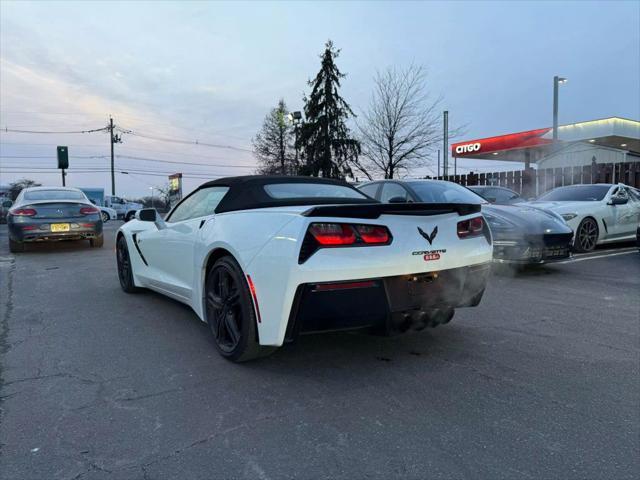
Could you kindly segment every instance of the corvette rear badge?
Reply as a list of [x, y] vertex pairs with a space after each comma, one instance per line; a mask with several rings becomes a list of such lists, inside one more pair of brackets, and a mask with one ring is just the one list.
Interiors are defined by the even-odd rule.
[[436, 225], [433, 230], [429, 236], [426, 232], [425, 232], [419, 227], [418, 226], [418, 231], [422, 237], [423, 237], [428, 241], [431, 246], [438, 232], [438, 228]]
[[439, 250], [420, 251], [416, 251], [412, 252], [412, 255], [417, 256], [422, 256], [424, 261], [439, 260], [442, 255], [446, 253], [446, 249], [437, 249]]

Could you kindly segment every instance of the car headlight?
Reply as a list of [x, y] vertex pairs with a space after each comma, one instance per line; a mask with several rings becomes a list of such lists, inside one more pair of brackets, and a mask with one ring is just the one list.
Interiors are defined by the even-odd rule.
[[560, 215], [562, 216], [562, 218], [566, 221], [568, 221], [578, 216], [577, 215], [576, 213], [564, 213]]
[[512, 229], [516, 226], [514, 224], [505, 219], [494, 216], [489, 214], [483, 213], [483, 215], [491, 228], [503, 230]]

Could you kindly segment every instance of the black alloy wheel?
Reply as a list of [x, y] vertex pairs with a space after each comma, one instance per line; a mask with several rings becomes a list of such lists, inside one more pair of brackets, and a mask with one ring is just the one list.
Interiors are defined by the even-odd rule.
[[272, 352], [274, 348], [260, 346], [257, 339], [257, 329], [255, 312], [250, 292], [242, 270], [232, 257], [227, 256], [217, 260], [208, 273], [205, 286], [205, 297], [206, 319], [218, 350], [223, 357], [235, 362], [241, 362], [267, 355]]
[[116, 249], [117, 267], [119, 280], [123, 290], [128, 293], [134, 293], [140, 291], [140, 288], [135, 286], [132, 271], [131, 262], [126, 241], [123, 235], [119, 235], [117, 242]]
[[574, 245], [577, 252], [589, 252], [594, 250], [596, 246], [599, 234], [598, 226], [596, 222], [593, 218], [587, 217], [581, 221], [577, 229]]

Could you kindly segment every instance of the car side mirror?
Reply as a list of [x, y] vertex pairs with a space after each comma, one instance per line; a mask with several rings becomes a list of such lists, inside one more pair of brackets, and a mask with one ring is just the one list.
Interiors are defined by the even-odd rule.
[[628, 202], [628, 198], [616, 196], [612, 196], [609, 202], [610, 205], [622, 205], [627, 203]]
[[159, 230], [165, 228], [166, 226], [164, 221], [158, 213], [155, 208], [148, 208], [142, 209], [137, 211], [135, 215], [138, 220], [145, 222], [153, 222]]
[[395, 196], [397, 197], [393, 197], [388, 200], [389, 203], [407, 203], [407, 199], [405, 197]]

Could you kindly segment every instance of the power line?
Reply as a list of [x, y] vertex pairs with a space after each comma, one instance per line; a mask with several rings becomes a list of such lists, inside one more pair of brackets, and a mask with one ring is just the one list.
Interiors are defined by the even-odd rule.
[[[0, 155], [0, 158], [13, 159], [49, 159], [56, 160], [56, 157], [52, 155], [40, 156], [31, 156], [9, 155]], [[82, 155], [80, 156], [69, 156], [69, 158], [82, 159], [93, 159], [110, 158], [106, 155]]]
[[7, 133], [19, 133], [42, 134], [79, 134], [101, 132], [108, 131], [110, 127], [105, 127], [98, 129], [94, 129], [71, 131], [42, 131], [30, 130], [10, 129], [4, 126], [0, 131]]
[[154, 162], [162, 163], [177, 164], [189, 165], [204, 166], [225, 167], [234, 168], [250, 168], [254, 169], [258, 166], [245, 164], [237, 165], [222, 164], [204, 163], [190, 162], [174, 161], [144, 157], [131, 156], [127, 155], [116, 155], [117, 158], [124, 158], [134, 160]]
[[[150, 148], [133, 147], [128, 145], [123, 144], [121, 149], [128, 151], [130, 150], [134, 151], [149, 152], [156, 154], [175, 155], [179, 155], [182, 157], [191, 157], [200, 158], [208, 160], [219, 161], [224, 159], [222, 158], [213, 156], [180, 151], [179, 152], [168, 150], [161, 150]], [[13, 145], [26, 147], [57, 146], [57, 143], [32, 143], [10, 142], [4, 142], [0, 141], [0, 148], [6, 145]], [[103, 148], [107, 145], [98, 144], [67, 144], [67, 146], [77, 148], [93, 148], [91, 147]]]
[[208, 143], [197, 140], [189, 140], [165, 137], [141, 133], [132, 130], [124, 129], [120, 127], [115, 127], [122, 133], [149, 139], [173, 143], [189, 145], [194, 145], [238, 151], [253, 153], [251, 149], [229, 145]]
[[[16, 167], [0, 167], [0, 170], [4, 170], [8, 173], [51, 173], [60, 171], [57, 168], [41, 166], [27, 167], [14, 166]], [[126, 173], [130, 172], [140, 174], [167, 176], [176, 172], [172, 171], [149, 170], [137, 168], [123, 168], [121, 167], [113, 170], [122, 173]], [[95, 173], [108, 172], [112, 170], [108, 167], [79, 167], [74, 168], [69, 168], [70, 173], [83, 171], [85, 173], [91, 172]], [[228, 176], [228, 174], [221, 175], [204, 172], [182, 172], [184, 176], [190, 176], [206, 178], [214, 176], [221, 177]]]

